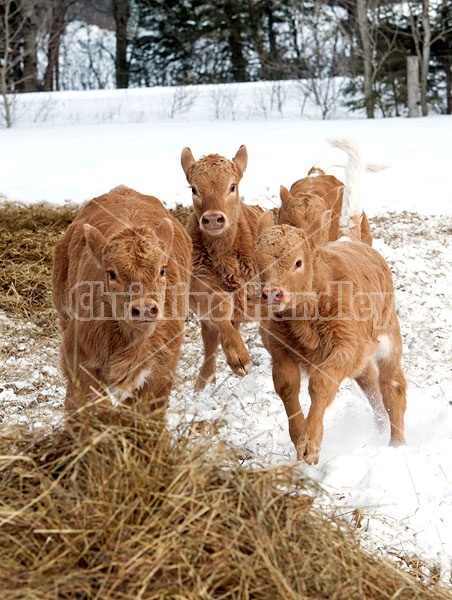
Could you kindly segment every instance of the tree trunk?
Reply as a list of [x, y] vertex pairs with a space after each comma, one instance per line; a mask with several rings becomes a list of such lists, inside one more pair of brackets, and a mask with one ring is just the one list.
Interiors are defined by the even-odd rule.
[[115, 61], [116, 73], [116, 84], [117, 88], [127, 88], [129, 83], [129, 64], [127, 58], [127, 28], [130, 15], [129, 4], [129, 0], [114, 0], [114, 17], [116, 25], [116, 57]]
[[372, 78], [373, 74], [372, 59], [372, 48], [369, 30], [369, 25], [367, 17], [367, 0], [357, 0], [357, 18], [362, 47], [364, 78], [364, 99], [367, 118], [374, 118], [375, 114], [375, 105], [373, 89], [373, 83]]
[[423, 29], [422, 57], [421, 68], [421, 98], [422, 116], [428, 116], [427, 94], [428, 82], [428, 76], [430, 56], [431, 38], [431, 31], [429, 13], [429, 0], [423, 0], [423, 13], [422, 17]]
[[229, 0], [225, 4], [224, 9], [225, 15], [229, 30], [228, 41], [232, 66], [232, 74], [234, 82], [243, 82], [248, 80], [247, 63], [244, 53], [244, 45], [242, 37], [242, 24], [240, 21], [240, 11], [235, 1], [232, 2]]
[[419, 117], [419, 61], [417, 56], [407, 56], [407, 78], [408, 100], [409, 117]]
[[452, 57], [447, 57], [445, 61], [446, 81], [446, 114], [451, 115], [452, 113]]
[[23, 91], [28, 92], [34, 92], [38, 90], [37, 67], [37, 45], [36, 47], [37, 27], [28, 17], [24, 27], [24, 42], [23, 65]]
[[51, 11], [52, 11], [47, 54], [48, 61], [44, 76], [44, 91], [55, 91], [59, 90], [59, 51], [61, 40], [66, 24], [66, 17], [69, 6], [73, 3], [73, 0], [53, 0]]

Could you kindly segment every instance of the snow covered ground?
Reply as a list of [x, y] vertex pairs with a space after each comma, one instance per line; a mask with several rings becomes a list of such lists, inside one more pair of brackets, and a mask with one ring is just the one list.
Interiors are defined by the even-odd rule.
[[[175, 102], [173, 90], [134, 90], [36, 95], [21, 98], [20, 116], [14, 129], [0, 131], [0, 195], [23, 204], [44, 200], [52, 203], [81, 202], [122, 183], [161, 198], [168, 207], [192, 201], [180, 164], [180, 150], [188, 144], [196, 157], [213, 151], [232, 157], [242, 142], [248, 146], [249, 163], [239, 190], [248, 202], [270, 208], [278, 205], [279, 184], [289, 186], [317, 161], [341, 156], [327, 144], [328, 137], [350, 137], [359, 140], [369, 160], [388, 163], [392, 166], [381, 173], [366, 175], [366, 212], [371, 216], [375, 245], [393, 268], [404, 346], [404, 365], [409, 385], [406, 424], [407, 447], [387, 448], [388, 432], [378, 434], [367, 402], [356, 386], [346, 381], [326, 415], [324, 440], [319, 466], [299, 465], [299, 469], [318, 480], [331, 495], [328, 510], [335, 509], [355, 520], [357, 507], [364, 542], [388, 554], [414, 554], [441, 567], [443, 580], [449, 579], [452, 560], [452, 217], [452, 189], [450, 182], [452, 143], [452, 118], [366, 120], [357, 118], [322, 121], [298, 111], [295, 100], [281, 112], [262, 109], [264, 97], [258, 86], [233, 87], [236, 109], [215, 117], [211, 85], [199, 90], [187, 111], [170, 115], [170, 104]], [[276, 464], [295, 460], [295, 453], [289, 439], [284, 409], [273, 388], [269, 358], [252, 323], [243, 329], [253, 362], [253, 371], [241, 381], [229, 372], [225, 362], [220, 360], [218, 382], [196, 398], [192, 389], [202, 355], [198, 325], [193, 318], [187, 324], [187, 337], [169, 410], [170, 423], [175, 427], [182, 421], [194, 419], [209, 422], [214, 433], [240, 449], [245, 464]], [[21, 424], [28, 426], [60, 421], [64, 390], [58, 372], [57, 339], [33, 340], [32, 326], [1, 316], [0, 416], [5, 426]], [[304, 408], [310, 406], [305, 381], [300, 395]]]

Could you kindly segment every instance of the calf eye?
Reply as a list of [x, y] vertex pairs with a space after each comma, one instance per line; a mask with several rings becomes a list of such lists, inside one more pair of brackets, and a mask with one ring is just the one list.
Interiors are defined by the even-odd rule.
[[117, 275], [116, 275], [115, 271], [111, 270], [108, 271], [108, 276], [110, 281], [113, 281], [117, 279]]
[[298, 259], [295, 264], [296, 267], [299, 268], [302, 266], [302, 260], [300, 259]]
[[197, 195], [197, 191], [196, 187], [192, 186], [194, 187], [191, 187], [191, 190], [193, 195]]
[[230, 192], [232, 193], [236, 191], [236, 184], [232, 184], [230, 188]]
[[160, 270], [160, 275], [161, 277], [165, 276], [165, 269], [163, 266]]

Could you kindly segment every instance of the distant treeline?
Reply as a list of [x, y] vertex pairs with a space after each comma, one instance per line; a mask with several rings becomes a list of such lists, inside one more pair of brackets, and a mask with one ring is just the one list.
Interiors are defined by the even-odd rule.
[[[431, 107], [437, 112], [452, 113], [452, 3], [448, 0], [422, 0], [403, 2], [388, 0], [227, 0], [204, 2], [193, 0], [0, 0], [0, 90], [3, 96], [9, 93], [67, 89], [63, 76], [68, 54], [61, 51], [68, 24], [77, 20], [100, 26], [105, 35], [89, 33], [83, 43], [89, 60], [79, 67], [88, 71], [83, 78], [85, 88], [104, 87], [107, 80], [95, 62], [99, 55], [107, 56], [114, 73], [113, 82], [119, 88], [146, 86], [239, 82], [265, 80], [302, 79], [317, 82], [343, 76], [349, 83], [343, 93], [350, 98], [350, 108], [364, 108], [368, 117], [373, 117], [377, 111], [384, 115], [402, 114], [407, 102], [407, 56], [418, 57], [419, 100], [424, 116]], [[114, 37], [114, 44], [105, 42], [108, 30]]]

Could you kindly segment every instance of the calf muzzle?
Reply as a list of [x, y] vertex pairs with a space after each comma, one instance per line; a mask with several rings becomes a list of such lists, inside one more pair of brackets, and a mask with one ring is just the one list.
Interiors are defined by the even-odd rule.
[[158, 304], [155, 300], [143, 299], [132, 301], [129, 307], [129, 320], [136, 322], [152, 322], [157, 320], [160, 316], [161, 311]]
[[285, 297], [283, 289], [277, 288], [264, 288], [261, 293], [261, 297], [264, 303], [269, 304], [280, 304], [284, 301]]
[[206, 231], [210, 233], [219, 233], [226, 228], [227, 224], [227, 219], [226, 215], [222, 212], [218, 211], [205, 211], [201, 217], [200, 221], [200, 225], [201, 229]]

